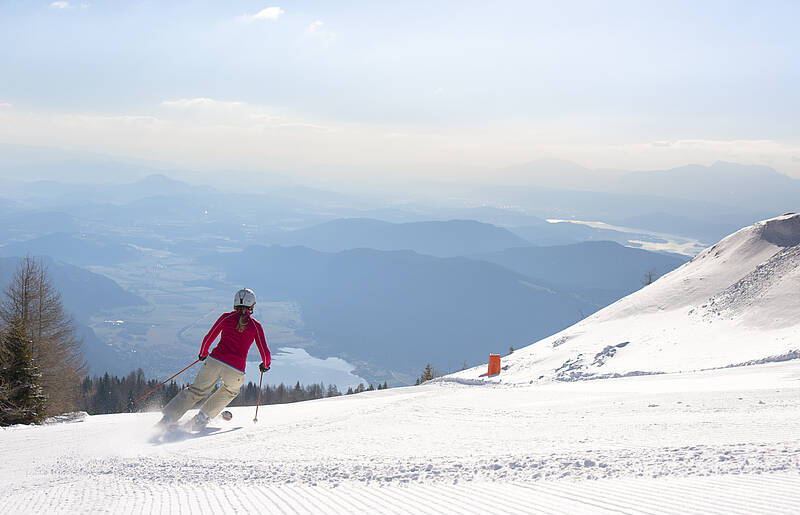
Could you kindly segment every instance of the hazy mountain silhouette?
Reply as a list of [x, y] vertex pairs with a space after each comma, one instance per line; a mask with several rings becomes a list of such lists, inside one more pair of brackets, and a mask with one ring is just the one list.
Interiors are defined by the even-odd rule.
[[74, 217], [64, 212], [46, 211], [29, 211], [9, 214], [0, 217], [0, 241], [4, 242], [12, 239], [29, 238], [33, 236], [59, 232], [72, 233], [80, 230], [80, 225]]
[[628, 294], [642, 287], [644, 274], [651, 271], [659, 276], [676, 268], [689, 261], [688, 257], [647, 251], [640, 249], [626, 247], [610, 241], [598, 241], [559, 246], [514, 248], [494, 253], [478, 255], [473, 257], [495, 263], [544, 283], [575, 288], [615, 290]]
[[718, 203], [731, 206], [746, 206], [753, 209], [775, 212], [783, 212], [795, 209], [800, 201], [800, 181], [784, 175], [769, 167], [752, 165], [747, 165], [718, 161], [711, 166], [691, 165], [660, 171], [635, 172], [626, 175], [611, 186], [615, 191], [638, 194], [656, 194], [662, 196], [694, 200], [708, 200], [712, 198]]
[[520, 185], [566, 190], [589, 191], [600, 191], [627, 194], [651, 195], [714, 202], [731, 206], [740, 206], [746, 203], [758, 209], [777, 210], [788, 209], [800, 201], [800, 182], [767, 166], [749, 165], [719, 161], [709, 166], [694, 164], [663, 170], [637, 171], [633, 172], [589, 169], [568, 161], [552, 159], [543, 159], [502, 169], [497, 173], [498, 183], [505, 184], [510, 182]]
[[412, 250], [419, 253], [440, 257], [451, 257], [484, 252], [489, 252], [528, 244], [528, 242], [504, 228], [469, 220], [434, 221], [401, 223], [393, 223], [370, 219], [339, 219], [308, 228], [292, 231], [280, 237], [279, 243], [286, 245], [303, 245], [320, 251], [335, 252], [349, 249], [366, 248], [381, 250]]
[[616, 220], [658, 212], [698, 219], [712, 219], [726, 223], [752, 223], [764, 213], [756, 206], [745, 204], [737, 206], [731, 206], [700, 200], [659, 196], [659, 192], [654, 190], [651, 194], [632, 194], [601, 191], [586, 191], [554, 190], [541, 188], [505, 187], [490, 186], [476, 190], [474, 195], [483, 198], [491, 198], [513, 205], [526, 206], [529, 212], [537, 217], [591, 221]]
[[629, 233], [606, 229], [593, 228], [587, 225], [566, 222], [550, 223], [544, 222], [532, 226], [514, 227], [508, 229], [537, 246], [545, 246], [562, 245], [587, 241], [612, 241], [625, 244], [631, 239], [635, 239], [643, 241], [656, 241], [657, 239], [645, 234]]
[[[120, 287], [117, 283], [107, 277], [64, 262], [56, 261], [49, 257], [42, 257], [43, 263], [56, 288], [60, 291], [65, 308], [80, 322], [87, 322], [90, 316], [106, 308], [141, 305], [146, 304], [144, 300]], [[1, 257], [0, 262], [0, 289], [4, 289], [10, 282], [20, 258], [16, 257]]]
[[14, 242], [0, 248], [0, 255], [6, 256], [41, 255], [47, 255], [57, 260], [79, 266], [96, 265], [109, 265], [133, 261], [141, 257], [141, 252], [131, 246], [117, 243], [62, 233], [55, 233], [21, 242]]
[[616, 179], [627, 172], [612, 170], [593, 170], [565, 160], [545, 158], [522, 164], [510, 166], [499, 170], [492, 178], [499, 184], [509, 184], [540, 187], [589, 191], [601, 188], [603, 184]]

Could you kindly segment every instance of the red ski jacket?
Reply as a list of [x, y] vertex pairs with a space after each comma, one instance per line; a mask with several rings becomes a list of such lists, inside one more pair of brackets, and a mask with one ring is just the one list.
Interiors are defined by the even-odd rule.
[[246, 358], [251, 345], [255, 341], [265, 366], [269, 367], [271, 363], [271, 355], [269, 351], [261, 324], [249, 314], [245, 312], [247, 323], [243, 333], [237, 330], [240, 312], [235, 310], [221, 315], [203, 340], [199, 356], [207, 356], [211, 345], [220, 333], [222, 333], [219, 344], [211, 352], [212, 357], [241, 371], [245, 372]]

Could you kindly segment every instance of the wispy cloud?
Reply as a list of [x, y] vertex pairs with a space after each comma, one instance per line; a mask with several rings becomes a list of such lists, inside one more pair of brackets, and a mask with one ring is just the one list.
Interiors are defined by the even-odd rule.
[[336, 38], [336, 34], [325, 28], [324, 23], [320, 20], [316, 20], [308, 26], [305, 31], [305, 35], [310, 38], [313, 38], [321, 42], [326, 46], [334, 42]]
[[275, 127], [278, 122], [284, 123], [291, 120], [286, 119], [274, 107], [250, 104], [245, 102], [237, 101], [218, 100], [211, 98], [201, 97], [199, 98], [188, 98], [162, 101], [159, 105], [165, 117], [169, 119], [193, 120], [196, 124], [218, 124], [243, 127], [252, 126], [265, 126]]
[[276, 20], [286, 12], [282, 8], [275, 6], [271, 7], [268, 7], [254, 14], [250, 15], [244, 15], [240, 17], [240, 19], [247, 22], [251, 22], [261, 20]]
[[240, 102], [230, 101], [222, 101], [209, 98], [194, 98], [190, 99], [166, 100], [159, 104], [163, 107], [184, 109], [212, 107], [238, 107], [244, 105]]
[[10, 103], [0, 103], [0, 108], [11, 108], [12, 106], [12, 104]]
[[317, 131], [321, 131], [325, 132], [335, 130], [329, 126], [310, 123], [298, 122], [291, 122], [289, 123], [281, 123], [274, 126], [280, 128], [295, 128], [312, 129]]
[[316, 21], [309, 25], [306, 30], [308, 33], [312, 33], [319, 32], [322, 28], [324, 24], [321, 20], [317, 20]]
[[51, 9], [52, 8], [59, 9], [65, 9], [71, 7], [71, 5], [66, 1], [55, 1], [50, 4]]

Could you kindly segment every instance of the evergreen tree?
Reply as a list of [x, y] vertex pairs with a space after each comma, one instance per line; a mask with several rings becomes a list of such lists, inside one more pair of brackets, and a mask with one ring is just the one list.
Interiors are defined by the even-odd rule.
[[328, 397], [334, 397], [342, 395], [338, 389], [337, 385], [333, 384], [329, 384], [326, 395]]
[[40, 423], [44, 419], [45, 413], [45, 399], [39, 383], [40, 375], [34, 362], [30, 341], [26, 339], [20, 324], [15, 323], [8, 327], [0, 343], [0, 425]]
[[434, 378], [438, 376], [438, 373], [432, 368], [431, 364], [427, 364], [422, 374], [418, 380], [417, 384], [421, 384]]
[[76, 337], [74, 321], [64, 310], [60, 293], [54, 286], [43, 262], [27, 255], [20, 262], [4, 292], [5, 298], [0, 304], [0, 319], [6, 327], [18, 323], [25, 338], [31, 342], [31, 350], [34, 363], [41, 375], [40, 385], [46, 398], [46, 413], [52, 415], [74, 410], [77, 406], [81, 391], [80, 379], [86, 367], [83, 357], [82, 341]]
[[303, 391], [302, 389], [299, 381], [298, 380], [294, 388], [290, 397], [289, 402], [296, 402], [302, 400]]

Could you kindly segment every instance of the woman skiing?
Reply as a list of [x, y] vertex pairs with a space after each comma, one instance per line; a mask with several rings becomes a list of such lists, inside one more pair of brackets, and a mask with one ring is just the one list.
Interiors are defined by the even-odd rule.
[[[192, 408], [196, 403], [210, 393], [221, 378], [223, 384], [200, 406], [200, 410], [191, 422], [191, 430], [199, 430], [206, 426], [211, 418], [215, 417], [237, 396], [244, 381], [246, 360], [249, 349], [254, 340], [262, 358], [259, 368], [262, 373], [270, 369], [271, 357], [261, 324], [251, 315], [257, 298], [251, 289], [240, 289], [235, 295], [233, 311], [222, 314], [203, 340], [198, 358], [204, 362], [193, 383], [181, 391], [165, 406], [159, 426], [166, 427], [178, 421], [188, 409]], [[220, 342], [210, 353], [211, 360], [205, 360], [209, 355], [209, 348], [221, 332]]]

